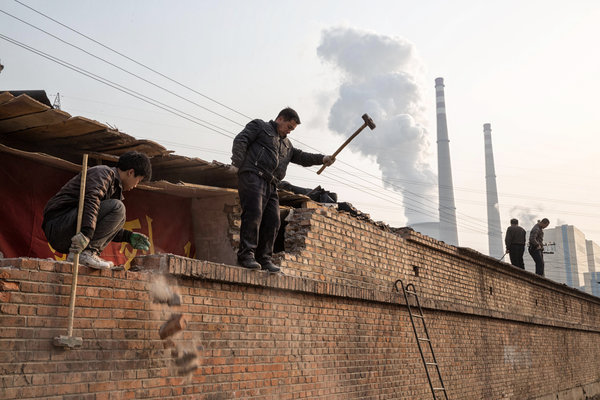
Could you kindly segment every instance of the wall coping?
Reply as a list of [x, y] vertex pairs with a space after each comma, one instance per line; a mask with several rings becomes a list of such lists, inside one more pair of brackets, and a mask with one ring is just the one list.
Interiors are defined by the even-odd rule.
[[572, 296], [580, 298], [600, 305], [600, 298], [575, 288], [570, 287], [567, 285], [519, 268], [490, 256], [481, 253], [473, 249], [465, 247], [458, 247], [446, 244], [435, 239], [424, 235], [409, 228], [401, 228], [399, 233], [401, 238], [424, 246], [445, 254], [461, 259], [512, 277], [516, 277], [526, 281], [531, 284]]
[[[406, 307], [402, 293], [397, 293], [391, 284], [389, 290], [369, 288], [363, 288], [335, 282], [319, 281], [303, 277], [286, 275], [282, 273], [273, 274], [265, 271], [249, 270], [241, 267], [188, 258], [171, 254], [137, 256], [133, 259], [131, 270], [104, 270], [100, 271], [85, 267], [80, 268], [79, 276], [86, 275], [101, 277], [111, 277], [119, 279], [136, 279], [137, 274], [169, 274], [176, 277], [258, 287], [316, 295], [327, 296]], [[560, 320], [488, 309], [471, 305], [465, 305], [445, 300], [431, 299], [420, 296], [420, 302], [423, 309], [431, 311], [446, 312], [560, 328], [590, 332], [600, 332], [600, 327], [578, 323], [571, 323]], [[0, 279], [2, 279], [2, 269], [11, 268], [41, 270], [70, 273], [72, 268], [71, 263], [47, 259], [25, 258], [0, 259]], [[579, 293], [574, 293], [574, 290], [562, 289], [565, 294], [582, 298]], [[554, 289], [551, 284], [547, 289]]]

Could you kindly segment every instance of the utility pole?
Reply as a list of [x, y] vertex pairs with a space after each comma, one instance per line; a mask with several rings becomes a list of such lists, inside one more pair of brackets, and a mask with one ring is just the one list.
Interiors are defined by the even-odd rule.
[[61, 108], [60, 97], [60, 93], [57, 93], [54, 100], [53, 104], [53, 108], [56, 109], [60, 110]]

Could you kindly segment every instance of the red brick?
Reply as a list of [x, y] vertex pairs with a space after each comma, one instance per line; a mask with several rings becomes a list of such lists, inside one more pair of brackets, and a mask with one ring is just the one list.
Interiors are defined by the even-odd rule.
[[[298, 210], [285, 231], [300, 237], [292, 240], [298, 251], [283, 254], [286, 275], [271, 275], [235, 267], [168, 256], [171, 270], [179, 275], [171, 281], [180, 288], [184, 305], [176, 308], [153, 304], [148, 293], [153, 274], [106, 271], [100, 273], [81, 269], [74, 334], [84, 337], [82, 349], [66, 350], [54, 348], [51, 337], [66, 333], [70, 274], [49, 276], [50, 265], [25, 270], [28, 276], [3, 278], [25, 286], [2, 301], [0, 319], [0, 366], [5, 392], [20, 398], [133, 398], [240, 398], [423, 399], [431, 396], [402, 295], [392, 289], [396, 278], [415, 284], [423, 304], [430, 334], [452, 399], [535, 398], [580, 387], [598, 380], [595, 371], [600, 370], [600, 350], [596, 345], [600, 322], [600, 300], [489, 261], [461, 255], [458, 250], [412, 233], [403, 238], [334, 211]], [[158, 334], [159, 327], [174, 312], [184, 313], [188, 325], [173, 338], [174, 347], [166, 347]], [[196, 351], [200, 368], [189, 376], [179, 377], [175, 351]], [[23, 377], [45, 389], [43, 393], [19, 391], [28, 387]], [[20, 306], [24, 314], [12, 314]], [[54, 294], [43, 294], [49, 286]], [[413, 265], [420, 267], [416, 278]], [[163, 256], [152, 259], [159, 264]]]
[[0, 280], [0, 291], [19, 291], [19, 283], [17, 282], [15, 282]]
[[11, 298], [11, 293], [4, 292], [0, 292], [0, 302], [4, 302], [6, 303], [10, 302]]

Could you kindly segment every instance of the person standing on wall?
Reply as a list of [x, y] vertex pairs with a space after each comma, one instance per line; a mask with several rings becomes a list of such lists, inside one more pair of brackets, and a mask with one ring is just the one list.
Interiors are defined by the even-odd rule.
[[545, 218], [535, 224], [530, 233], [529, 240], [529, 246], [528, 250], [536, 265], [536, 274], [544, 276], [544, 265], [543, 254], [544, 244], [543, 240], [544, 236], [543, 230], [549, 225], [549, 220]]
[[507, 229], [505, 238], [506, 252], [509, 253], [511, 264], [517, 267], [524, 269], [523, 255], [525, 250], [526, 236], [526, 231], [522, 227], [518, 225], [518, 220], [513, 218], [510, 222], [511, 224]]
[[273, 246], [280, 226], [280, 215], [277, 185], [285, 176], [287, 167], [290, 162], [304, 166], [321, 165], [330, 166], [335, 160], [332, 156], [307, 153], [293, 147], [287, 135], [301, 123], [297, 112], [288, 107], [282, 110], [275, 119], [268, 122], [258, 119], [249, 122], [241, 132], [234, 138], [231, 158], [234, 171], [238, 172], [238, 189], [242, 211], [241, 217], [240, 244], [237, 256], [239, 265], [249, 269], [262, 269], [272, 272], [277, 272], [281, 269], [272, 263]]
[[145, 235], [123, 229], [126, 218], [126, 210], [124, 205], [122, 192], [133, 189], [143, 180], [149, 180], [152, 172], [151, 163], [145, 154], [133, 151], [121, 155], [115, 167], [100, 165], [89, 168], [87, 174], [81, 231], [76, 233], [78, 207], [81, 182], [81, 173], [69, 180], [45, 205], [42, 228], [51, 246], [58, 251], [69, 254], [67, 261], [72, 261], [74, 254], [81, 254], [79, 260], [81, 264], [97, 269], [110, 269], [114, 263], [101, 259], [100, 254], [110, 242], [129, 242], [135, 249], [148, 250], [151, 243]]

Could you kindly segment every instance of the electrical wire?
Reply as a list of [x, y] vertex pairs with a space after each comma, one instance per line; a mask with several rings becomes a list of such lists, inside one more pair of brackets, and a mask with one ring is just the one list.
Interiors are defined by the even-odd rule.
[[229, 132], [229, 135], [205, 124], [213, 125], [194, 116], [167, 105], [161, 102], [154, 100], [135, 91], [99, 76], [67, 62], [43, 52], [0, 33], [0, 38], [6, 41], [47, 59], [83, 75], [120, 91], [154, 106], [208, 129], [223, 136], [230, 138], [234, 137], [233, 133]]
[[5, 11], [0, 9], [1, 12], [47, 35], [84, 53], [134, 77], [139, 79], [176, 97], [187, 102], [207, 111], [224, 119], [240, 126], [245, 126], [237, 121], [236, 121], [214, 111], [176, 93], [168, 89], [142, 77], [119, 66], [107, 60], [87, 51], [82, 48], [64, 40], [53, 34], [21, 19]]
[[[82, 69], [78, 70], [76, 67], [69, 63], [61, 64], [63, 62], [35, 49], [7, 37], [1, 37], [6, 40], [12, 40], [12, 44], [17, 44], [26, 49], [85, 75], [102, 83], [106, 84], [144, 101], [150, 104], [163, 109], [180, 117], [190, 120], [185, 115], [193, 119], [198, 119], [189, 114], [179, 111], [172, 107], [160, 102], [153, 103], [144, 99], [142, 94], [131, 90]], [[5, 14], [66, 44], [108, 64], [141, 80], [165, 91], [177, 97], [206, 110], [238, 125], [244, 126], [238, 122], [213, 111], [179, 95], [138, 75], [133, 73], [64, 40], [15, 16], [1, 10]], [[244, 117], [251, 118], [237, 111], [162, 74], [87, 36], [73, 29], [19, 1], [15, 0], [18, 3], [64, 27], [90, 40], [139, 65], [208, 99]], [[410, 202], [414, 202], [426, 209], [434, 206], [445, 207], [440, 205], [428, 198], [408, 190], [404, 187], [400, 187], [390, 181], [392, 180], [381, 179], [381, 181], [401, 192], [404, 199]], [[449, 221], [445, 221], [457, 226], [459, 221], [464, 224], [465, 222], [464, 218], [470, 219], [473, 223], [481, 223], [481, 220], [451, 209], [450, 212], [456, 212], [457, 222]], [[410, 207], [406, 204], [402, 204], [405, 209], [411, 211], [420, 213], [426, 215], [433, 216], [432, 212], [426, 212]], [[364, 173], [369, 176], [379, 179], [379, 177], [361, 170], [351, 164], [343, 163], [354, 169]], [[201, 123], [191, 121], [220, 134], [224, 134]], [[410, 196], [420, 198], [432, 204], [432, 206], [411, 198]], [[226, 130], [206, 121], [199, 120], [205, 123], [224, 131]], [[435, 185], [429, 183], [412, 181], [412, 184]], [[362, 178], [358, 178], [372, 185], [375, 184]], [[366, 190], [374, 190], [363, 186], [361, 187]], [[335, 180], [339, 183], [344, 184], [341, 180]], [[351, 174], [347, 171], [341, 170], [344, 173]], [[307, 144], [297, 141], [310, 148]], [[402, 181], [410, 182], [411, 181], [399, 179]], [[180, 112], [184, 115], [180, 115], [176, 112]], [[226, 137], [233, 137], [225, 134]], [[375, 185], [379, 191], [379, 186]], [[121, 86], [116, 88], [114, 85]], [[462, 214], [461, 218], [457, 217]], [[384, 186], [384, 190], [388, 190]]]
[[112, 52], [166, 79], [200, 96], [241, 116], [247, 119], [252, 119], [252, 118], [198, 91], [165, 75], [156, 70], [151, 68], [144, 64], [135, 60], [88, 36], [45, 14], [18, 0], [14, 0], [15, 2], [48, 19], [73, 32]]
[[[198, 122], [199, 119], [166, 104], [159, 102], [137, 92], [99, 76], [19, 42], [4, 35], [0, 35], [1, 38], [56, 63], [141, 100], [147, 103], [229, 138], [233, 137], [215, 129], [226, 130], [206, 121]], [[403, 197], [402, 203], [388, 195], [382, 196], [374, 192], [381, 189], [372, 182], [359, 178], [365, 182], [376, 187], [377, 189], [363, 185], [353, 186], [344, 181], [343, 177], [330, 171], [328, 175], [334, 175], [337, 179], [329, 177], [329, 179], [357, 190], [363, 190], [375, 198], [394, 204], [398, 204], [405, 210], [416, 212], [420, 214], [436, 217], [435, 213], [430, 211], [432, 206], [411, 198], [410, 196], [422, 199], [432, 204], [437, 205], [433, 200], [396, 185], [398, 181], [415, 185], [436, 186], [432, 183], [412, 181], [404, 179], [380, 179], [383, 183], [395, 188], [394, 193], [400, 192]], [[244, 126], [238, 122], [188, 99], [172, 91], [112, 63], [64, 40], [15, 16], [1, 10], [5, 14], [60, 41], [112, 66], [149, 84], [237, 125]], [[215, 103], [250, 120], [250, 117], [211, 98], [123, 54], [36, 10], [20, 1], [14, 1], [64, 27], [158, 75]], [[587, 203], [554, 199], [545, 199], [549, 201], [581, 205], [592, 207], [600, 207], [598, 203]], [[564, 273], [564, 265], [549, 260], [546, 264], [548, 271], [555, 270]], [[506, 194], [502, 195], [506, 197], [524, 198], [540, 200], [540, 197]], [[374, 178], [380, 178], [344, 162], [343, 164]], [[167, 142], [187, 148], [195, 148], [207, 151], [209, 149], [180, 144], [175, 142]], [[458, 218], [457, 212], [457, 221], [445, 221], [457, 225], [459, 220], [464, 229], [466, 220]], [[423, 208], [415, 209], [408, 205], [405, 201], [414, 202]], [[591, 214], [574, 213], [566, 211], [559, 211], [563, 214], [590, 216]], [[479, 233], [487, 233], [468, 225], [466, 228]], [[465, 214], [464, 218], [469, 218], [476, 222], [480, 222], [480, 220]], [[455, 190], [474, 191], [470, 189], [453, 188]], [[344, 170], [340, 172], [357, 177]], [[492, 232], [487, 232], [488, 235], [498, 236]], [[298, 142], [310, 148], [313, 148], [299, 141]], [[383, 190], [390, 191], [385, 186]], [[218, 152], [224, 154], [228, 153]]]

